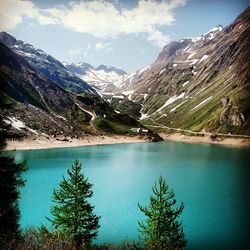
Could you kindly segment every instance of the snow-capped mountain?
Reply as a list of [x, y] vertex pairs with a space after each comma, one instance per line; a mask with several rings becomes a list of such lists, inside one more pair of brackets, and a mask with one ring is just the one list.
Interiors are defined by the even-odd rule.
[[[157, 59], [154, 63], [132, 73], [122, 78], [119, 83], [120, 91], [127, 91], [135, 89], [138, 83], [142, 81], [150, 75], [152, 74], [153, 70], [156, 66], [162, 64], [160, 63], [167, 64], [169, 60], [170, 62], [176, 51], [181, 49], [182, 48], [186, 48], [190, 54], [190, 58], [193, 56], [192, 51], [198, 46], [202, 46], [204, 42], [210, 41], [211, 40], [216, 37], [223, 28], [220, 24], [209, 31], [203, 34], [202, 36], [193, 38], [186, 38], [176, 42], [176, 41], [172, 42], [164, 47], [163, 51], [160, 54]], [[187, 48], [188, 44], [190, 46]], [[202, 59], [205, 60], [205, 58]]]
[[[199, 37], [193, 38], [186, 38], [179, 41], [174, 41], [167, 44], [157, 58], [156, 61], [147, 67], [130, 75], [130, 79], [127, 79], [119, 85], [126, 87], [121, 90], [120, 96], [116, 93], [117, 100], [110, 98], [111, 105], [117, 110], [121, 110], [126, 112], [141, 120], [146, 124], [151, 124], [156, 127], [177, 128], [195, 131], [206, 131], [223, 133], [242, 134], [250, 134], [250, 117], [249, 108], [250, 98], [249, 93], [250, 57], [249, 40], [250, 28], [249, 24], [250, 16], [250, 7], [230, 25], [224, 28], [220, 25], [203, 34]], [[140, 107], [139, 117], [138, 115], [138, 103]]]
[[[0, 111], [0, 115], [3, 119], [3, 123], [4, 127], [0, 129], [7, 129], [19, 137], [28, 136], [38, 136], [40, 135], [48, 137], [52, 136], [60, 140], [69, 140], [69, 138], [84, 137], [88, 134], [96, 135], [108, 132], [117, 134], [130, 132], [132, 127], [142, 127], [137, 121], [126, 115], [116, 111], [97, 94], [93, 95], [94, 90], [89, 92], [85, 91], [84, 93], [78, 94], [66, 90], [53, 81], [43, 73], [29, 63], [26, 57], [31, 58], [25, 54], [30, 53], [35, 59], [35, 67], [38, 62], [38, 57], [41, 61], [40, 51], [37, 58], [34, 55], [35, 51], [33, 47], [27, 46], [30, 52], [17, 53], [2, 43], [0, 41], [0, 59], [1, 99], [7, 105], [2, 105]], [[54, 59], [53, 68], [47, 70], [56, 70], [56, 75], [58, 68], [54, 65], [58, 63], [61, 69], [60, 62]], [[72, 75], [72, 79], [78, 78], [71, 73], [67, 73]], [[43, 66], [49, 64], [41, 62]], [[84, 81], [78, 79], [79, 83]], [[85, 85], [92, 89], [89, 85]]]
[[87, 92], [93, 94], [97, 94], [95, 90], [83, 80], [78, 77], [65, 68], [63, 64], [59, 61], [50, 55], [39, 49], [37, 49], [32, 45], [24, 42], [15, 38], [9, 34], [5, 32], [0, 32], [0, 41], [16, 53], [26, 59], [31, 66], [39, 72], [45, 75], [50, 79], [57, 83], [60, 86], [70, 91], [77, 93], [83, 93]]
[[87, 63], [82, 62], [78, 63], [74, 63], [68, 64], [70, 63], [63, 62], [64, 66], [70, 71], [75, 74], [82, 79], [87, 82], [99, 92], [99, 93], [114, 92], [118, 91], [120, 89], [120, 85], [123, 80], [127, 75], [128, 74], [124, 71], [120, 69], [110, 66], [100, 65], [97, 67], [95, 67]]

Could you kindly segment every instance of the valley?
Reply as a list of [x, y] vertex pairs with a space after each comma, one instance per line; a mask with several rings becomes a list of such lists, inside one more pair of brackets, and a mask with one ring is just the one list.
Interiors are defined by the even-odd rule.
[[250, 6], [248, 1], [142, 0], [80, 0], [74, 1], [0, 0], [0, 249], [26, 249], [95, 250], [136, 249], [145, 250], [250, 249], [249, 235], [250, 173], [249, 163], [250, 145]]
[[1, 111], [7, 128], [18, 137], [33, 137], [35, 141], [38, 137], [53, 138], [58, 140], [83, 139], [89, 136], [97, 136], [128, 135], [134, 137], [139, 135], [132, 130], [136, 128], [147, 128], [155, 133], [141, 135], [145, 138], [160, 138], [156, 133], [172, 134], [176, 132], [191, 136], [196, 135], [219, 138], [218, 143], [227, 137], [249, 140], [250, 132], [250, 77], [249, 44], [250, 24], [250, 9], [248, 8], [230, 25], [224, 28], [220, 24], [197, 38], [186, 38], [168, 43], [154, 62], [149, 66], [130, 74], [121, 69], [106, 65], [93, 66], [85, 62], [73, 63], [61, 62], [45, 52], [17, 39], [5, 32], [0, 32], [1, 52], [0, 76], [3, 83], [1, 97], [5, 99], [7, 108]]

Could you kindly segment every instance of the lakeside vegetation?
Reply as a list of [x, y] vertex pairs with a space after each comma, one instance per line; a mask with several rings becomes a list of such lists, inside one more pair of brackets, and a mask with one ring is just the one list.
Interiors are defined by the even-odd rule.
[[[48, 228], [43, 225], [38, 228], [32, 228], [22, 232], [19, 225], [19, 213], [18, 203], [19, 193], [15, 196], [15, 200], [7, 200], [5, 204], [1, 202], [1, 210], [6, 209], [10, 209], [14, 206], [16, 215], [4, 221], [1, 212], [0, 217], [2, 222], [0, 243], [1, 249], [18, 249], [22, 250], [31, 249], [74, 249], [78, 250], [83, 249], [184, 249], [186, 242], [183, 231], [182, 224], [178, 219], [184, 208], [183, 202], [177, 209], [174, 191], [170, 190], [164, 179], [160, 177], [158, 182], [152, 188], [153, 194], [150, 198], [149, 205], [144, 207], [138, 204], [139, 208], [144, 214], [146, 218], [145, 222], [138, 222], [139, 227], [138, 229], [141, 234], [141, 238], [133, 242], [122, 242], [119, 246], [109, 245], [99, 245], [93, 244], [93, 240], [97, 237], [98, 233], [100, 217], [93, 212], [94, 207], [89, 202], [89, 198], [93, 196], [92, 185], [82, 172], [82, 166], [79, 161], [75, 161], [71, 168], [67, 170], [68, 175], [63, 177], [58, 189], [55, 189], [52, 196], [52, 200], [54, 204], [51, 208], [51, 217], [47, 218], [51, 223], [51, 227]], [[17, 169], [18, 175], [14, 175], [15, 181], [11, 182], [13, 187], [17, 191], [19, 186], [25, 183], [20, 177], [24, 164], [16, 164], [17, 167], [23, 167]], [[4, 181], [2, 185], [8, 182]]]

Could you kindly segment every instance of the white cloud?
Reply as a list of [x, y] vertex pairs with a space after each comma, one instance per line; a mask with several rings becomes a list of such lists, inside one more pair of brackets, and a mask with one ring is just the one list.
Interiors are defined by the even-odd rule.
[[114, 3], [101, 0], [95, 0], [97, 1], [72, 3], [66, 8], [54, 8], [47, 11], [48, 15], [55, 19], [64, 26], [78, 32], [88, 33], [101, 38], [115, 38], [122, 34], [138, 34], [142, 33], [146, 34], [148, 41], [152, 41], [157, 46], [163, 47], [169, 41], [169, 37], [160, 32], [158, 28], [165, 25], [171, 25], [175, 20], [172, 10], [185, 4], [187, 0], [171, 0], [167, 1], [145, 0], [139, 0], [137, 6], [131, 9], [123, 9], [119, 10], [114, 4]]
[[112, 50], [113, 49], [110, 42], [105, 42], [107, 43], [103, 42], [99, 42], [95, 44], [95, 50], [103, 50], [107, 52]]
[[159, 47], [163, 47], [170, 41], [170, 37], [162, 34], [160, 31], [156, 30], [151, 30], [153, 31], [148, 33], [150, 34], [147, 36], [147, 40], [150, 41], [152, 41], [154, 45], [158, 46]]
[[9, 30], [14, 28], [20, 23], [21, 23], [24, 17], [32, 18], [36, 18], [39, 14], [39, 13], [35, 6], [31, 1], [22, 0], [1, 0], [0, 3], [0, 30]]
[[57, 24], [58, 22], [59, 21], [55, 18], [43, 15], [41, 15], [39, 14], [36, 19], [39, 24], [42, 25]]
[[[115, 38], [120, 35], [133, 34], [142, 34], [146, 35], [147, 40], [153, 43], [154, 45], [162, 47], [169, 41], [169, 37], [159, 31], [159, 27], [173, 24], [175, 20], [173, 12], [174, 9], [185, 4], [187, 0], [164, 0], [160, 1], [156, 0], [139, 0], [137, 5], [133, 8], [125, 8], [119, 9], [115, 3], [115, 1], [95, 0], [91, 1], [83, 1], [71, 2], [64, 6], [59, 6], [52, 8], [40, 10], [35, 8], [33, 3], [29, 1], [13, 0], [1, 0], [0, 6], [3, 13], [8, 13], [9, 18], [5, 23], [5, 28], [10, 29], [15, 27], [21, 21], [23, 16], [27, 16], [35, 19], [40, 25], [57, 24], [77, 32], [87, 33], [100, 38]], [[21, 2], [22, 7], [17, 10], [12, 21], [13, 11], [9, 14], [6, 10], [8, 6], [14, 6], [16, 2]], [[29, 6], [26, 8], [23, 6], [25, 5]], [[5, 5], [2, 4], [3, 1]]]

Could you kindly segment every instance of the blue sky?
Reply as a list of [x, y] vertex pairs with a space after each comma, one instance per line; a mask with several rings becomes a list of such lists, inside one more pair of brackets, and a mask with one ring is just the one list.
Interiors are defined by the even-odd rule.
[[115, 66], [123, 69], [129, 73], [151, 64], [157, 57], [164, 45], [171, 41], [189, 37], [196, 37], [209, 30], [219, 24], [227, 26], [245, 9], [250, 5], [250, 0], [157, 0], [126, 0], [100, 0], [88, 1], [80, 0], [76, 1], [58, 0], [0, 0], [0, 30], [6, 31], [16, 37], [41, 49], [62, 61], [73, 62], [86, 62], [95, 66], [102, 64]]

